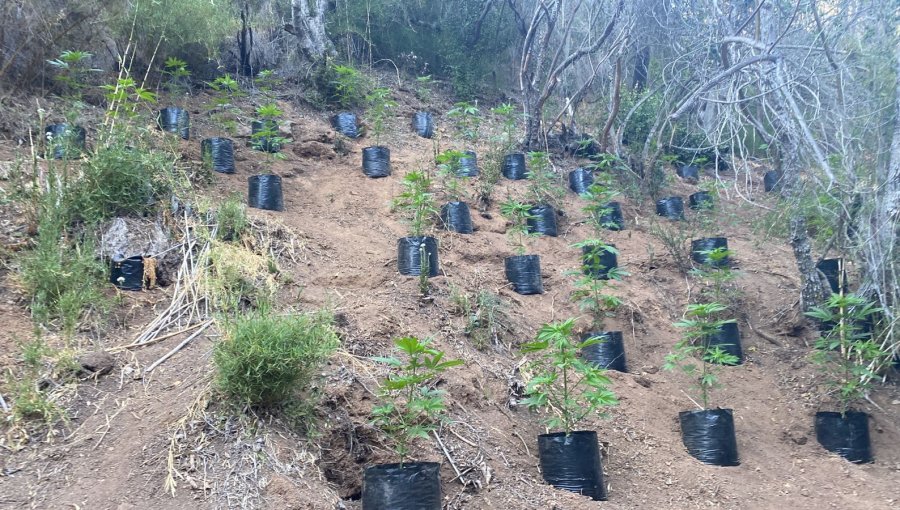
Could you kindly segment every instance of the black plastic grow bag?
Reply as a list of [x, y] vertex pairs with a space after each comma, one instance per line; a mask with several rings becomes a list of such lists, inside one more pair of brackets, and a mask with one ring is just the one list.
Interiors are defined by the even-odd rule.
[[607, 497], [606, 485], [604, 481], [598, 441], [595, 431], [576, 431], [569, 434], [562, 432], [538, 435], [538, 448], [542, 475], [545, 481], [554, 487], [587, 496], [596, 501], [605, 501]]
[[335, 130], [344, 136], [355, 139], [359, 137], [359, 132], [356, 115], [349, 112], [344, 112], [334, 115], [331, 119], [331, 123]]
[[501, 167], [502, 175], [507, 178], [513, 180], [521, 180], [527, 178], [527, 172], [525, 159], [525, 155], [522, 153], [514, 153], [505, 156]]
[[699, 167], [693, 165], [687, 164], [689, 165], [683, 165], [677, 168], [676, 171], [677, 175], [683, 179], [688, 180], [697, 181], [699, 178]]
[[529, 209], [530, 216], [527, 220], [527, 227], [529, 232], [547, 236], [556, 237], [558, 234], [558, 230], [556, 218], [556, 210], [551, 206], [543, 204], [534, 206]]
[[738, 358], [737, 365], [743, 364], [743, 358], [739, 327], [736, 322], [730, 322], [722, 325], [717, 332], [712, 334], [706, 338], [705, 342], [708, 347], [713, 348], [717, 346], [723, 351]]
[[443, 205], [440, 212], [440, 218], [442, 223], [447, 230], [463, 234], [469, 234], [473, 232], [473, 226], [468, 205], [465, 202], [455, 201]]
[[363, 173], [367, 176], [373, 178], [385, 177], [391, 175], [390, 151], [387, 147], [381, 146], [365, 147], [362, 151], [362, 163]]
[[457, 175], [461, 177], [473, 177], [478, 176], [480, 172], [477, 165], [477, 154], [473, 151], [467, 150], [463, 152], [464, 156], [459, 159], [459, 166], [456, 172]]
[[623, 338], [622, 331], [609, 331], [607, 332], [589, 332], [582, 335], [582, 341], [592, 338], [596, 338], [600, 341], [594, 345], [590, 345], [581, 350], [581, 357], [599, 368], [618, 371], [623, 373], [627, 372]]
[[[278, 153], [281, 149], [281, 144], [273, 138], [278, 137], [278, 125], [276, 121], [272, 120], [264, 121], [251, 121], [251, 128], [252, 135], [251, 142], [251, 146], [257, 150], [270, 153]], [[260, 135], [260, 133], [265, 133], [273, 136]]]
[[[591, 276], [595, 279], [604, 280], [609, 279], [608, 272], [617, 267], [617, 254], [600, 246], [582, 246], [582, 267], [584, 274]], [[608, 247], [615, 248], [613, 244]]]
[[714, 202], [712, 195], [706, 191], [700, 191], [689, 196], [689, 207], [693, 210], [708, 209], [712, 209]]
[[778, 187], [782, 178], [781, 172], [776, 170], [772, 170], [765, 173], [763, 179], [764, 189], [766, 192], [770, 192], [775, 191]]
[[158, 118], [158, 125], [164, 131], [178, 134], [183, 139], [188, 140], [190, 135], [190, 124], [188, 112], [180, 108], [172, 107], [168, 107], [159, 111]]
[[215, 137], [202, 140], [201, 145], [201, 150], [204, 160], [208, 158], [212, 165], [212, 169], [216, 172], [228, 174], [233, 174], [235, 171], [234, 152], [232, 139]]
[[364, 472], [362, 496], [362, 510], [442, 510], [442, 499], [440, 481], [440, 464], [430, 462], [418, 462], [399, 464], [385, 464], [369, 467]]
[[420, 236], [416, 237], [411, 236], [398, 239], [398, 269], [400, 274], [417, 276], [421, 274], [423, 267], [422, 249], [424, 251], [425, 261], [428, 265], [428, 276], [433, 277], [438, 275], [439, 271], [438, 248], [438, 244], [435, 238], [428, 236]]
[[691, 252], [692, 258], [696, 263], [706, 265], [717, 267], [728, 267], [729, 261], [727, 256], [717, 261], [713, 261], [707, 252], [709, 252], [720, 248], [728, 250], [727, 238], [723, 237], [713, 237], [711, 238], [702, 238], [691, 241]]
[[73, 158], [77, 158], [85, 148], [86, 142], [86, 130], [80, 126], [71, 126], [65, 123], [49, 125], [45, 127], [45, 135], [49, 152], [49, 156], [55, 159]]
[[868, 424], [868, 416], [865, 412], [849, 411], [844, 414], [837, 412], [817, 412], [815, 416], [815, 429], [817, 441], [827, 450], [838, 454], [852, 463], [868, 463], [873, 462]]
[[732, 409], [708, 409], [679, 412], [679, 417], [683, 442], [687, 449], [689, 454], [706, 464], [721, 466], [735, 466], [739, 465]]
[[656, 202], [656, 214], [672, 220], [684, 220], [684, 205], [682, 197], [675, 196], [661, 199]]
[[120, 289], [125, 290], [133, 290], [138, 291], [143, 288], [144, 270], [143, 256], [134, 256], [128, 258], [114, 257], [111, 262], [110, 273], [110, 282]]
[[590, 169], [582, 168], [578, 168], [568, 173], [569, 186], [572, 191], [578, 194], [586, 193], [594, 181], [593, 177], [593, 173]]
[[269, 174], [264, 175], [256, 175], [248, 178], [248, 206], [255, 208], [277, 211], [284, 211], [282, 187], [282, 180], [280, 176]]
[[418, 136], [429, 139], [433, 137], [433, 119], [431, 113], [427, 112], [415, 112], [415, 113], [412, 119], [412, 127]]
[[540, 259], [539, 255], [520, 255], [505, 258], [505, 273], [507, 280], [511, 283], [515, 292], [525, 295], [542, 294], [543, 290], [541, 276]]
[[846, 273], [843, 269], [843, 259], [825, 259], [820, 261], [816, 264], [816, 268], [824, 274], [830, 286], [832, 293], [839, 294], [842, 288], [846, 293], [847, 285], [847, 278]]
[[620, 203], [613, 201], [605, 205], [606, 212], [598, 215], [597, 218], [598, 223], [605, 229], [613, 231], [620, 231], [625, 229], [623, 216]]

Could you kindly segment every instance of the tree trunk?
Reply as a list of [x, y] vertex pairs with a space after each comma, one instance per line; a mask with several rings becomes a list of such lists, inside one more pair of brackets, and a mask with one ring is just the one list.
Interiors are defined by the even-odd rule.
[[291, 23], [284, 26], [285, 30], [297, 37], [301, 54], [304, 59], [309, 62], [317, 62], [327, 55], [331, 55], [335, 52], [333, 45], [327, 35], [325, 28], [325, 16], [328, 0], [291, 0]]
[[632, 88], [636, 91], [642, 91], [646, 86], [648, 78], [648, 68], [650, 60], [650, 46], [645, 46], [641, 49], [640, 49], [635, 57], [635, 61], [632, 78]]

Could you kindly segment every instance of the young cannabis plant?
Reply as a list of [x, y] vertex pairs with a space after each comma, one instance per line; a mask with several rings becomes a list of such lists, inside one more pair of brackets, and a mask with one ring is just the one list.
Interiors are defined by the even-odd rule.
[[535, 236], [529, 231], [527, 222], [534, 217], [531, 213], [531, 205], [520, 202], [513, 199], [510, 199], [500, 205], [500, 210], [502, 215], [511, 222], [511, 226], [507, 230], [507, 237], [518, 255], [524, 255], [526, 250], [526, 240]]
[[438, 211], [431, 190], [432, 181], [424, 171], [414, 171], [405, 175], [402, 182], [403, 190], [392, 202], [392, 208], [401, 212], [409, 226], [409, 235], [414, 238], [424, 235], [425, 231]]

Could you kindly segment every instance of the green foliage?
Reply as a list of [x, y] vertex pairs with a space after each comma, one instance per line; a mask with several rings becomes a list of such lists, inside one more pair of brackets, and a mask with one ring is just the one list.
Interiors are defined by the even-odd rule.
[[[724, 324], [735, 322], [732, 320], [718, 320], [714, 318], [728, 308], [720, 303], [707, 303], [705, 304], [691, 304], [687, 306], [685, 318], [675, 323], [676, 327], [682, 328], [684, 332], [682, 337], [676, 344], [673, 352], [666, 356], [663, 368], [668, 371], [677, 368], [694, 380], [694, 385], [690, 388], [695, 391], [704, 409], [708, 409], [710, 392], [721, 387], [718, 376], [725, 365], [736, 365], [740, 360], [735, 356], [726, 352], [718, 345], [710, 346], [708, 338], [719, 331]], [[700, 366], [695, 365], [699, 359]]]
[[133, 120], [138, 114], [138, 108], [143, 107], [148, 111], [150, 105], [155, 104], [157, 99], [156, 94], [138, 85], [135, 80], [129, 77], [117, 79], [115, 84], [107, 84], [100, 87], [104, 92], [109, 105], [107, 112], [107, 116], [114, 118], [122, 116]]
[[223, 325], [224, 339], [215, 346], [213, 356], [216, 372], [216, 384], [223, 393], [236, 404], [243, 406], [265, 407], [283, 404], [296, 399], [303, 400], [309, 397], [318, 372], [340, 343], [333, 327], [333, 316], [327, 310], [314, 313], [294, 315], [277, 315], [265, 313], [253, 313], [228, 319]]
[[209, 263], [204, 266], [204, 285], [211, 304], [217, 311], [226, 314], [241, 313], [249, 309], [268, 310], [273, 305], [278, 286], [276, 281], [277, 269], [271, 258], [252, 251], [240, 245], [220, 242], [214, 242], [209, 253]]
[[438, 174], [442, 182], [444, 191], [450, 201], [463, 201], [466, 197], [465, 184], [468, 180], [467, 176], [462, 178], [459, 174], [461, 158], [466, 157], [466, 154], [461, 151], [455, 150], [447, 150], [437, 155], [436, 160], [438, 168]]
[[526, 250], [526, 240], [535, 236], [529, 231], [527, 221], [535, 216], [531, 214], [531, 205], [514, 200], [511, 198], [500, 205], [500, 212], [511, 224], [507, 231], [507, 236], [510, 242], [514, 247], [518, 255], [524, 255]]
[[279, 152], [283, 146], [287, 144], [288, 139], [280, 135], [279, 126], [280, 119], [283, 115], [283, 111], [278, 107], [276, 103], [272, 102], [257, 107], [256, 112], [257, 118], [261, 125], [261, 129], [259, 129], [251, 135], [251, 146], [255, 149], [267, 153], [267, 161], [271, 162], [271, 158], [282, 158]]
[[367, 114], [371, 122], [371, 127], [375, 140], [375, 146], [380, 145], [380, 141], [385, 128], [384, 123], [393, 108], [397, 106], [396, 102], [391, 98], [392, 92], [389, 88], [380, 87], [372, 90], [365, 98], [368, 106], [368, 110]]
[[444, 392], [431, 387], [446, 369], [465, 364], [462, 360], [444, 360], [444, 353], [432, 347], [430, 338], [421, 340], [415, 337], [402, 337], [394, 340], [394, 344], [407, 359], [403, 360], [396, 357], [377, 357], [372, 359], [388, 366], [391, 371], [381, 383], [378, 405], [372, 409], [373, 424], [390, 440], [402, 464], [410, 454], [410, 446], [417, 439], [429, 440], [429, 433], [435, 429], [445, 413]]
[[100, 70], [90, 68], [88, 64], [93, 55], [87, 51], [69, 50], [64, 51], [55, 59], [46, 61], [58, 72], [54, 78], [64, 89], [69, 96], [76, 100], [80, 100], [84, 89], [89, 86], [88, 79], [90, 73], [99, 71]]
[[517, 110], [516, 106], [511, 103], [504, 103], [490, 110], [500, 118], [502, 126], [501, 134], [498, 138], [497, 142], [503, 146], [501, 152], [505, 154], [513, 151], [518, 146], [516, 139], [517, 120], [516, 116]]
[[731, 303], [736, 300], [736, 290], [730, 284], [738, 275], [727, 265], [722, 265], [722, 261], [726, 260], [733, 255], [733, 251], [721, 247], [710, 250], [706, 250], [699, 252], [708, 258], [703, 267], [691, 270], [691, 274], [704, 280], [708, 286], [704, 290], [712, 302], [725, 303]]
[[414, 171], [405, 175], [401, 183], [403, 190], [392, 202], [392, 209], [401, 211], [410, 228], [409, 235], [415, 237], [422, 236], [434, 217], [438, 212], [431, 189], [432, 181], [424, 171]]
[[464, 334], [469, 337], [476, 348], [482, 350], [493, 344], [498, 343], [500, 331], [505, 327], [503, 323], [506, 318], [505, 310], [506, 306], [500, 295], [496, 294], [484, 289], [480, 290], [477, 294], [471, 295], [458, 288], [451, 285], [451, 291], [450, 300], [454, 307], [454, 311], [465, 318]]
[[883, 311], [864, 298], [853, 294], [832, 294], [823, 307], [816, 307], [805, 314], [826, 326], [831, 326], [817, 341], [813, 359], [826, 375], [828, 388], [836, 395], [842, 413], [848, 411], [853, 403], [865, 396], [870, 389], [879, 369], [890, 360], [891, 353], [875, 340], [871, 331], [866, 331], [866, 325], [874, 329], [874, 320]]
[[528, 199], [535, 204], [548, 204], [557, 207], [565, 193], [564, 188], [560, 185], [559, 177], [552, 169], [549, 154], [545, 152], [528, 152], [527, 157]]
[[[580, 310], [589, 313], [592, 318], [591, 330], [602, 331], [604, 328], [604, 322], [607, 317], [613, 316], [614, 312], [622, 303], [621, 299], [616, 296], [606, 293], [613, 287], [612, 282], [620, 281], [630, 274], [619, 268], [606, 268], [603, 264], [602, 257], [604, 253], [618, 253], [614, 247], [599, 240], [592, 239], [575, 244], [574, 247], [580, 249], [587, 247], [592, 248], [583, 259], [581, 271], [572, 272], [576, 277], [575, 288], [572, 297], [578, 304]], [[602, 271], [606, 272], [608, 280], [599, 279], [593, 276]]]
[[165, 62], [162, 74], [167, 77], [167, 87], [169, 91], [178, 93], [189, 92], [190, 88], [190, 84], [189, 80], [191, 73], [186, 62], [176, 57], [168, 57]]
[[468, 102], [458, 102], [449, 110], [447, 114], [450, 119], [454, 121], [455, 128], [462, 138], [473, 145], [476, 144], [479, 138], [479, 131], [481, 120], [477, 104]]
[[424, 103], [430, 103], [432, 98], [432, 91], [431, 89], [434, 84], [434, 81], [431, 75], [425, 75], [423, 76], [417, 76], [415, 84], [415, 93], [417, 98]]
[[222, 204], [219, 208], [216, 217], [218, 224], [217, 237], [224, 241], [239, 241], [249, 225], [245, 207], [241, 200], [240, 195], [233, 193]]
[[603, 221], [604, 216], [608, 215], [613, 211], [609, 206], [610, 201], [618, 194], [605, 184], [609, 181], [608, 173], [594, 174], [594, 181], [588, 188], [586, 192], [580, 196], [586, 201], [582, 211], [588, 215], [589, 223], [595, 230], [599, 234], [611, 227], [616, 227], [616, 223], [610, 223]]
[[344, 108], [351, 108], [359, 105], [366, 96], [371, 85], [367, 77], [352, 66], [329, 63], [325, 71], [327, 77], [325, 91], [327, 103]]
[[225, 75], [217, 78], [212, 82], [206, 84], [213, 90], [212, 99], [208, 109], [211, 115], [212, 120], [227, 132], [233, 135], [237, 130], [238, 121], [241, 111], [236, 105], [237, 99], [245, 95], [241, 89], [239, 83], [229, 75]]
[[546, 421], [548, 428], [561, 429], [567, 434], [572, 433], [579, 422], [605, 408], [617, 404], [617, 399], [609, 388], [611, 382], [607, 377], [604, 370], [582, 360], [578, 355], [579, 350], [599, 342], [596, 337], [581, 341], [575, 340], [575, 318], [543, 325], [537, 333], [536, 341], [522, 346], [523, 353], [537, 355], [537, 359], [528, 366], [535, 375], [528, 381], [526, 388], [527, 398], [522, 402], [530, 409], [544, 408], [553, 413]]
[[516, 147], [515, 139], [516, 121], [515, 115], [516, 109], [512, 104], [506, 103], [492, 109], [491, 112], [500, 117], [503, 125], [501, 132], [490, 137], [487, 152], [480, 160], [481, 166], [481, 175], [477, 182], [478, 193], [482, 202], [486, 205], [490, 204], [493, 191], [502, 176], [502, 163], [505, 156]]
[[[639, 147], [643, 146], [658, 115], [663, 103], [663, 95], [658, 92], [648, 91], [640, 92], [629, 89], [622, 90], [620, 110], [626, 114], [633, 108], [638, 106], [629, 118], [622, 135], [623, 142], [634, 147]], [[642, 100], [641, 105], [636, 104]], [[649, 93], [650, 97], [646, 97]]]

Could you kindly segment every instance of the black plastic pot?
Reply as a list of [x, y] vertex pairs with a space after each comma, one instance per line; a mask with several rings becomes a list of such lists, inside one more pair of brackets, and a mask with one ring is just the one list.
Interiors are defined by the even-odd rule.
[[284, 206], [282, 188], [282, 180], [280, 176], [269, 174], [252, 176], [248, 178], [248, 206], [255, 208], [277, 211], [284, 211]]
[[344, 136], [355, 139], [359, 137], [359, 132], [356, 114], [348, 112], [342, 112], [335, 115], [331, 118], [331, 123], [335, 130]]
[[543, 287], [541, 277], [540, 259], [539, 255], [520, 255], [505, 258], [505, 273], [507, 280], [511, 283], [515, 292], [524, 295], [543, 294]]
[[831, 288], [831, 292], [836, 294], [840, 293], [842, 288], [846, 291], [848, 285], [846, 273], [843, 267], [843, 259], [825, 259], [820, 261], [816, 264], [816, 268], [824, 274]]
[[418, 136], [429, 139], [433, 137], [433, 119], [431, 113], [427, 112], [416, 112], [412, 119], [412, 127]]
[[714, 202], [712, 195], [706, 191], [700, 191], [689, 196], [689, 206], [692, 210], [711, 209], [713, 208]]
[[188, 140], [190, 135], [190, 124], [188, 112], [180, 108], [172, 107], [168, 107], [159, 111], [158, 118], [158, 125], [164, 131], [178, 134], [183, 140]]
[[602, 226], [608, 230], [615, 231], [620, 231], [625, 229], [624, 221], [620, 203], [614, 201], [608, 203], [603, 208], [607, 210], [605, 213], [598, 215], [597, 220], [600, 224]]
[[596, 432], [590, 431], [575, 431], [567, 435], [563, 432], [538, 435], [538, 449], [542, 475], [545, 481], [554, 487], [587, 496], [596, 501], [605, 501], [608, 496], [603, 476], [599, 445]]
[[212, 165], [212, 169], [216, 172], [227, 174], [234, 174], [235, 168], [233, 142], [227, 138], [220, 138], [216, 137], [202, 140], [201, 145], [201, 152], [205, 160], [208, 157]]
[[684, 220], [684, 206], [682, 197], [676, 196], [661, 199], [656, 202], [656, 214], [672, 220]]
[[527, 172], [525, 159], [525, 155], [522, 153], [514, 153], [505, 156], [503, 160], [501, 170], [504, 177], [513, 180], [521, 180], [527, 178]]
[[365, 147], [362, 151], [362, 163], [363, 173], [367, 176], [373, 178], [385, 177], [391, 175], [390, 151], [387, 147], [381, 146]]
[[49, 152], [48, 156], [55, 159], [78, 158], [85, 149], [86, 141], [86, 130], [80, 126], [71, 126], [65, 123], [49, 125], [45, 127], [45, 135]]
[[459, 166], [456, 172], [457, 176], [464, 177], [473, 177], [478, 176], [480, 172], [477, 165], [477, 154], [473, 151], [467, 149], [459, 160]]
[[[608, 274], [611, 269], [617, 268], [617, 254], [607, 250], [600, 246], [584, 246], [582, 249], [582, 265], [584, 273], [593, 277], [594, 279], [605, 280], [609, 279]], [[598, 259], [596, 264], [593, 263], [595, 258]], [[608, 246], [615, 248], [614, 244]]]
[[716, 267], [726, 267], [730, 264], [727, 256], [717, 261], [712, 260], [707, 252], [720, 248], [728, 250], [727, 238], [723, 237], [713, 237], [711, 238], [702, 238], [691, 241], [691, 252], [692, 258], [697, 264], [708, 265]]
[[739, 465], [732, 409], [708, 409], [679, 412], [679, 417], [683, 442], [687, 449], [689, 454], [706, 464], [721, 466], [735, 466]]
[[743, 363], [743, 358], [739, 328], [736, 322], [724, 323], [717, 332], [706, 338], [705, 343], [707, 346], [713, 348], [717, 346], [723, 351], [732, 355], [738, 358], [737, 366]]
[[257, 150], [270, 153], [278, 153], [281, 149], [281, 144], [269, 137], [265, 136], [259, 136], [258, 133], [275, 133], [277, 137], [278, 129], [277, 121], [272, 120], [264, 121], [251, 121], [251, 131], [253, 135], [251, 139], [251, 146]]
[[551, 206], [543, 204], [534, 206], [529, 209], [530, 218], [527, 221], [527, 227], [529, 232], [552, 237], [558, 236], [558, 230], [556, 218], [556, 210]]
[[687, 164], [689, 165], [683, 165], [677, 168], [676, 171], [677, 175], [683, 179], [693, 181], [699, 180], [699, 167], [693, 165]]
[[599, 368], [627, 373], [623, 336], [621, 331], [608, 331], [606, 332], [589, 332], [582, 335], [582, 341], [592, 338], [596, 338], [600, 341], [593, 345], [588, 346], [581, 350], [581, 357]]
[[763, 179], [764, 188], [765, 192], [771, 192], [776, 190], [779, 186], [782, 176], [781, 172], [774, 170], [765, 173]]
[[408, 275], [417, 276], [421, 274], [423, 266], [422, 250], [424, 249], [424, 253], [428, 266], [428, 276], [433, 277], [439, 275], [438, 244], [435, 238], [428, 236], [409, 236], [398, 239], [398, 269], [401, 275]]
[[134, 256], [127, 258], [113, 258], [111, 262], [110, 273], [110, 282], [120, 289], [138, 291], [143, 289], [144, 269], [143, 257], [139, 256]]
[[868, 424], [868, 416], [865, 412], [849, 411], [843, 414], [836, 412], [817, 412], [815, 416], [815, 429], [817, 441], [827, 450], [838, 454], [852, 463], [868, 463], [873, 462]]
[[399, 464], [385, 464], [369, 467], [364, 471], [362, 497], [362, 510], [442, 510], [442, 499], [440, 481], [440, 464], [430, 462], [418, 462]]
[[568, 173], [569, 186], [572, 191], [578, 194], [586, 193], [594, 181], [593, 177], [593, 173], [590, 169], [582, 168], [578, 168]]
[[474, 230], [468, 205], [465, 202], [455, 201], [443, 205], [440, 212], [440, 219], [444, 226], [447, 230], [463, 234], [471, 234]]

